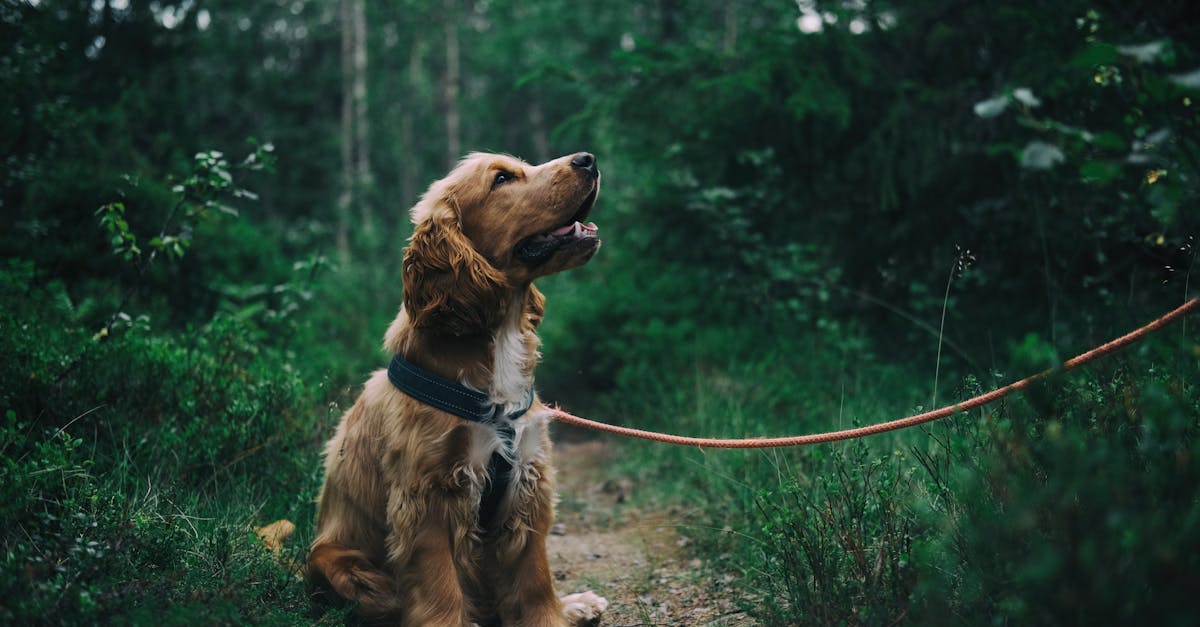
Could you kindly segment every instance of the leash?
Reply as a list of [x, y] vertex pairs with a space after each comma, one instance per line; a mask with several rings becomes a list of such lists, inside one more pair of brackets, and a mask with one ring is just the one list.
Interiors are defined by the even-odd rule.
[[930, 411], [900, 419], [852, 429], [798, 436], [763, 438], [731, 439], [689, 437], [655, 432], [607, 424], [575, 416], [558, 408], [553, 409], [552, 417], [563, 423], [613, 434], [684, 446], [735, 449], [788, 447], [809, 445], [858, 438], [920, 425], [994, 402], [1013, 392], [1020, 390], [1058, 371], [1069, 371], [1140, 341], [1149, 335], [1185, 316], [1200, 310], [1200, 298], [1192, 298], [1174, 310], [1127, 334], [1110, 341], [1064, 362], [1060, 368], [1047, 370], [961, 402]]

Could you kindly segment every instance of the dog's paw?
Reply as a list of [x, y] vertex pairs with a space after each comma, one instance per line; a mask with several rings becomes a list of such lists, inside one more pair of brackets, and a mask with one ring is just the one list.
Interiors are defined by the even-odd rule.
[[565, 618], [572, 627], [592, 627], [599, 625], [601, 616], [608, 606], [608, 600], [589, 591], [568, 595], [561, 598], [564, 609]]
[[259, 538], [261, 543], [272, 551], [277, 557], [280, 553], [286, 540], [295, 532], [296, 528], [295, 524], [285, 519], [281, 519], [263, 527], [256, 529], [255, 533]]

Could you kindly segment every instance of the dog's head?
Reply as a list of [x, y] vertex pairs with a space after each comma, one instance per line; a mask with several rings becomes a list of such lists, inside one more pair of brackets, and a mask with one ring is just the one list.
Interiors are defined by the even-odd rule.
[[434, 183], [413, 209], [414, 232], [404, 258], [404, 303], [413, 326], [453, 335], [475, 334], [496, 328], [513, 287], [525, 286], [536, 278], [585, 264], [600, 246], [595, 224], [585, 221], [598, 196], [600, 177], [593, 155], [581, 152], [534, 166], [510, 156], [475, 153], [463, 159], [447, 177]]

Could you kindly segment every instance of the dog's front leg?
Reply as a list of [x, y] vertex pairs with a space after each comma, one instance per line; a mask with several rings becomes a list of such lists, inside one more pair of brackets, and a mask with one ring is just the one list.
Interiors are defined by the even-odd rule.
[[513, 519], [495, 540], [494, 555], [497, 562], [494, 572], [500, 575], [496, 580], [498, 609], [504, 624], [525, 627], [576, 627], [597, 624], [608, 602], [590, 592], [559, 599], [556, 592], [546, 550], [546, 539], [552, 523], [554, 511], [553, 504], [554, 487], [547, 463], [539, 461], [532, 464], [523, 475], [518, 493], [528, 495], [512, 513]]
[[511, 559], [502, 559], [497, 573], [504, 573], [499, 582], [498, 609], [504, 624], [525, 627], [564, 627], [568, 624], [555, 591], [546, 553], [544, 534], [527, 529], [513, 532], [513, 536], [504, 539], [500, 542], [511, 543], [510, 549], [522, 548], [510, 553]]
[[390, 567], [396, 575], [402, 601], [403, 624], [416, 626], [435, 625], [441, 626], [470, 625], [470, 609], [459, 579], [459, 567], [455, 552], [457, 539], [452, 530], [469, 528], [454, 513], [463, 511], [458, 499], [443, 494], [436, 497], [410, 498], [395, 510], [399, 515], [392, 517], [388, 542]]

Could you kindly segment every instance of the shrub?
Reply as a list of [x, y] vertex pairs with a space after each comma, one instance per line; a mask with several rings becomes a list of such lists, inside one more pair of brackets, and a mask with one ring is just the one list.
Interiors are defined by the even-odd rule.
[[920, 594], [927, 612], [922, 621], [952, 623], [987, 616], [998, 622], [1050, 624], [1127, 623], [1188, 624], [1194, 615], [1194, 594], [1183, 573], [1196, 569], [1200, 535], [1194, 522], [1200, 519], [1196, 490], [1200, 476], [1200, 448], [1196, 436], [1200, 421], [1196, 359], [1163, 349], [1172, 340], [1161, 337], [1155, 344], [1086, 371], [1048, 383], [1048, 389], [990, 411], [980, 419], [981, 436], [943, 428], [926, 465], [931, 497], [920, 509], [922, 524], [937, 530], [920, 549]]
[[899, 453], [881, 456], [862, 440], [831, 446], [827, 456], [823, 451], [813, 452], [777, 493], [762, 492], [757, 499], [761, 533], [764, 582], [771, 592], [754, 611], [770, 624], [893, 624], [903, 619], [909, 611], [909, 599], [915, 577], [910, 554], [914, 537], [913, 520], [904, 513], [912, 469]]

